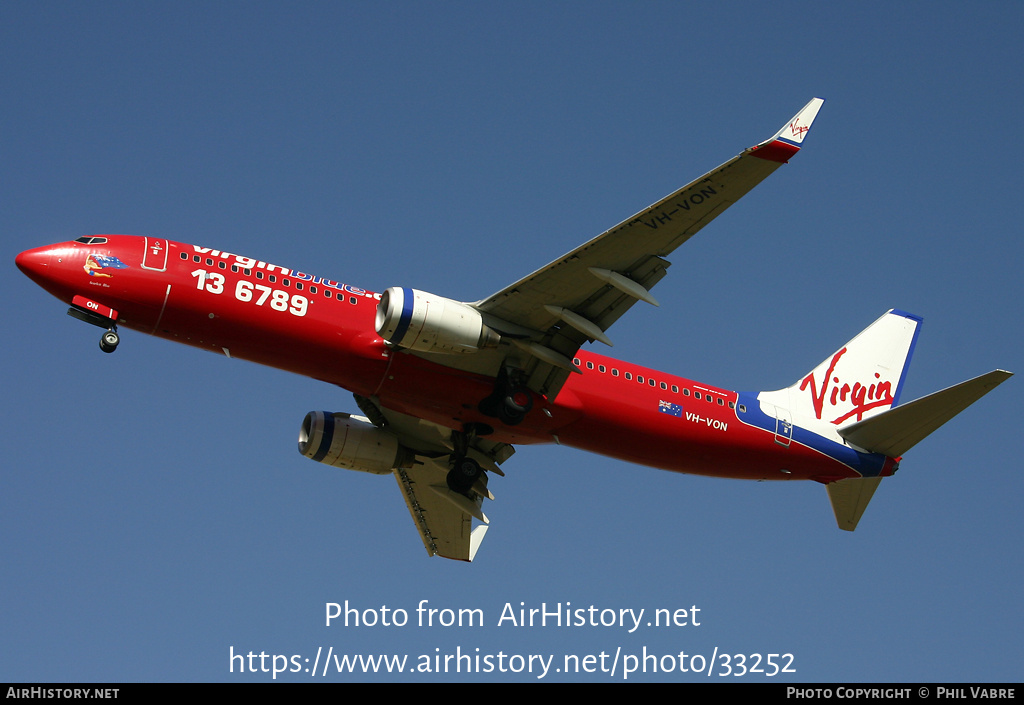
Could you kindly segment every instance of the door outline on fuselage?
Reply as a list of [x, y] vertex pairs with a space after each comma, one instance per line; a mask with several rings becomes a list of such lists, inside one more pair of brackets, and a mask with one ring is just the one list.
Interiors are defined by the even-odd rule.
[[169, 245], [168, 240], [161, 238], [144, 237], [144, 251], [141, 265], [143, 269], [162, 272], [166, 271], [167, 265]]
[[773, 405], [775, 410], [776, 426], [774, 439], [776, 443], [785, 447], [789, 447], [792, 441], [793, 430], [792, 417], [788, 409]]

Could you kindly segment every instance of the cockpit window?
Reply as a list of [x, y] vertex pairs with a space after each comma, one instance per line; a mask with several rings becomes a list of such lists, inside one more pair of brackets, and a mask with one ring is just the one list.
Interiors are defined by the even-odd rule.
[[75, 242], [86, 244], [102, 244], [107, 242], [107, 238], [103, 237], [92, 237], [84, 236], [76, 239]]

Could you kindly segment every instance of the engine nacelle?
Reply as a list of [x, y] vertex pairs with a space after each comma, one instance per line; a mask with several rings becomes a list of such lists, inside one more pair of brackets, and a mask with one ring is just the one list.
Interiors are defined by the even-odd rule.
[[499, 334], [484, 324], [480, 312], [469, 305], [417, 290], [400, 287], [391, 287], [382, 294], [376, 313], [376, 331], [385, 340], [399, 347], [427, 352], [454, 353], [471, 353], [483, 349], [497, 346], [500, 340]]
[[298, 451], [310, 459], [335, 467], [377, 474], [389, 474], [396, 467], [411, 467], [414, 460], [414, 453], [400, 444], [394, 435], [374, 426], [368, 419], [343, 413], [312, 411], [307, 414], [303, 422], [298, 439]]

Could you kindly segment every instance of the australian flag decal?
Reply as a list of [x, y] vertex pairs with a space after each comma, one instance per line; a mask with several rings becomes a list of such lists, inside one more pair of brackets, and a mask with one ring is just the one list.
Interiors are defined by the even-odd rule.
[[659, 412], [678, 417], [681, 417], [682, 413], [682, 406], [662, 400], [659, 403]]
[[89, 254], [86, 258], [84, 269], [89, 276], [98, 277], [110, 277], [110, 274], [102, 271], [106, 269], [122, 269], [130, 267], [114, 256], [110, 255]]

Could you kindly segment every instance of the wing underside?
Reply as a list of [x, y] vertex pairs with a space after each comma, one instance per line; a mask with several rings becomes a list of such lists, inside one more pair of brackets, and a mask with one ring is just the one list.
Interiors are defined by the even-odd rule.
[[[428, 459], [410, 469], [396, 469], [394, 473], [416, 527], [429, 555], [436, 555], [457, 560], [472, 561], [487, 529], [486, 517], [481, 510], [483, 497], [477, 493], [473, 501], [447, 488], [445, 481], [447, 470], [446, 463], [435, 459]], [[474, 528], [475, 514], [483, 519]]]
[[593, 339], [612, 344], [604, 332], [638, 300], [658, 305], [650, 291], [665, 275], [670, 264], [666, 257], [778, 168], [797, 152], [823, 101], [815, 97], [773, 137], [749, 149], [593, 239], [489, 297], [473, 304], [484, 316], [489, 325], [502, 334], [503, 342], [499, 349], [472, 360], [432, 357], [439, 362], [482, 372], [498, 368], [509, 355], [520, 359], [532, 389], [553, 399], [574, 367], [571, 360], [581, 345]]
[[382, 407], [377, 399], [355, 395], [357, 404], [374, 424], [396, 436], [400, 444], [416, 455], [411, 467], [394, 468], [393, 472], [413, 521], [428, 554], [457, 560], [472, 561], [488, 528], [488, 520], [482, 509], [484, 499], [495, 499], [487, 487], [489, 474], [503, 474], [499, 465], [514, 453], [513, 446], [479, 437], [463, 438], [460, 442], [466, 446], [457, 450], [477, 462], [485, 471], [466, 492], [456, 492], [449, 488], [447, 480], [452, 454], [456, 452], [456, 433], [451, 429]]

